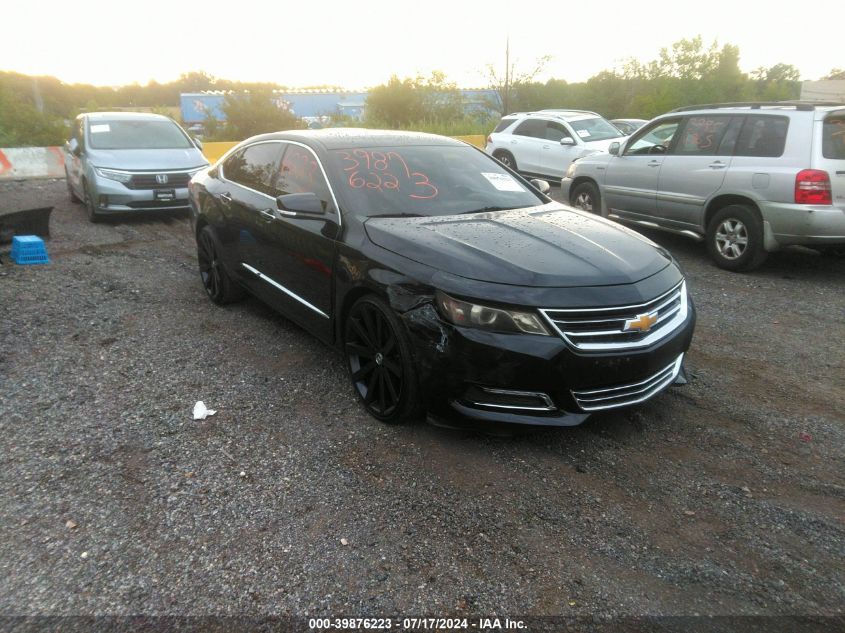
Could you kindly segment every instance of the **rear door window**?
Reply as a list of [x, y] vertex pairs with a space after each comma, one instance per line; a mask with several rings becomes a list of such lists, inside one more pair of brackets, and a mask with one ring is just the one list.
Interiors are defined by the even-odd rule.
[[724, 137], [731, 123], [732, 117], [724, 115], [704, 115], [702, 116], [692, 116], [686, 119], [678, 141], [675, 146], [673, 153], [679, 155], [696, 155], [701, 156], [714, 155], [718, 153]]
[[828, 116], [823, 122], [822, 141], [822, 152], [825, 159], [845, 160], [845, 115]]
[[785, 145], [789, 122], [788, 117], [771, 115], [747, 115], [736, 144], [735, 155], [740, 156], [763, 157], [780, 157], [783, 153]]
[[544, 139], [545, 139], [546, 121], [538, 119], [529, 119], [531, 118], [525, 120], [517, 126], [513, 133], [515, 135]]
[[274, 181], [276, 174], [276, 168], [282, 147], [280, 143], [257, 143], [237, 152], [228, 158], [223, 165], [223, 174], [226, 179], [249, 188], [271, 196], [275, 196]]

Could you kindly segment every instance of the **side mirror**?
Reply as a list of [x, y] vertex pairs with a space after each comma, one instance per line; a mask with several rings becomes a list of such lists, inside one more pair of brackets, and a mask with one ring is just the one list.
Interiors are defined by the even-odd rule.
[[278, 209], [283, 212], [298, 214], [299, 213], [316, 216], [321, 216], [325, 215], [325, 211], [322, 201], [313, 193], [282, 194], [276, 198]]
[[203, 146], [202, 142], [199, 138], [193, 137], [192, 140], [196, 147], [200, 150], [202, 150]]
[[560, 140], [560, 144], [566, 146], [571, 146], [576, 144], [574, 139], [572, 137], [566, 136], [568, 137], [564, 137]]
[[81, 149], [78, 142], [76, 138], [71, 138], [67, 144], [67, 148], [69, 152], [73, 155], [78, 157], [81, 153]]
[[608, 149], [608, 153], [612, 155], [617, 156], [620, 154], [621, 147], [621, 143], [619, 142], [612, 142]]
[[539, 179], [532, 179], [530, 182], [543, 194], [548, 194], [551, 188], [549, 183], [545, 180]]

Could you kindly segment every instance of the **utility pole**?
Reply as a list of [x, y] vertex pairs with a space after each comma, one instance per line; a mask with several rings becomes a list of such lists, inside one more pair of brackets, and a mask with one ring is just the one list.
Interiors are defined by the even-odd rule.
[[506, 38], [505, 67], [504, 92], [503, 97], [503, 114], [507, 114], [510, 112], [509, 107], [510, 74], [509, 53], [509, 34]]

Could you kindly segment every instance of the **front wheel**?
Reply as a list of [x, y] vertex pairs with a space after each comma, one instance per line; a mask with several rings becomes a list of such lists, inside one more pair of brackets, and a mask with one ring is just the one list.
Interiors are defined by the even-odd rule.
[[570, 198], [570, 202], [572, 206], [591, 213], [601, 214], [601, 201], [600, 194], [596, 186], [590, 182], [583, 182], [576, 186], [572, 192]]
[[344, 348], [350, 379], [357, 395], [369, 413], [382, 422], [393, 424], [414, 420], [423, 415], [417, 373], [413, 363], [410, 342], [402, 324], [388, 305], [375, 296], [365, 296], [356, 301], [351, 308], [345, 324]]
[[729, 205], [716, 213], [709, 223], [707, 230], [707, 248], [715, 263], [721, 268], [734, 271], [750, 271], [762, 264], [767, 255], [763, 243], [763, 226], [755, 211], [745, 205]]
[[494, 153], [494, 157], [498, 159], [502, 164], [514, 171], [518, 171], [517, 163], [513, 155], [509, 152], [505, 150], [501, 150]]
[[70, 178], [67, 170], [65, 170], [66, 178], [66, 182], [69, 196], [72, 203], [77, 204], [82, 202], [82, 201], [75, 192], [72, 186]]
[[84, 202], [90, 223], [97, 223], [101, 221], [102, 217], [101, 215], [96, 209], [94, 197], [88, 184], [84, 182], [83, 186], [84, 194]]

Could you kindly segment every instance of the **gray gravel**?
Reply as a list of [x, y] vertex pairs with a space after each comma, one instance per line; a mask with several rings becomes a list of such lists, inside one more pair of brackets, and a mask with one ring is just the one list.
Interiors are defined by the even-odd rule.
[[[389, 428], [366, 416], [354, 400], [339, 356], [255, 299], [220, 309], [206, 300], [198, 278], [188, 219], [152, 217], [90, 225], [81, 206], [68, 203], [63, 180], [0, 184], [0, 207], [54, 205], [49, 266], [14, 266], [0, 246], [0, 570], [0, 614], [315, 614], [332, 615], [512, 613], [610, 616], [652, 614], [841, 614], [845, 603], [845, 441], [845, 261], [798, 249], [776, 255], [754, 275], [730, 274], [710, 265], [702, 245], [664, 234], [648, 234], [673, 252], [685, 268], [701, 319], [687, 365], [693, 381], [637, 409], [597, 416], [581, 427], [496, 437], [472, 430], [448, 430], [425, 424]], [[219, 412], [203, 422], [190, 420], [197, 399]]]

